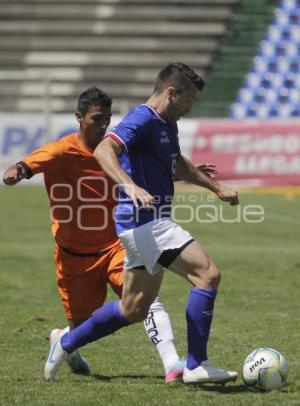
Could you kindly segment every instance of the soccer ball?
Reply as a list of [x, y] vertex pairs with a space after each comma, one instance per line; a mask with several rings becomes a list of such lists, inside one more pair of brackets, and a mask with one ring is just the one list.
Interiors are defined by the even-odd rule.
[[242, 371], [242, 378], [245, 384], [251, 389], [261, 391], [269, 391], [278, 389], [287, 381], [288, 366], [286, 360], [279, 352], [274, 349], [265, 347], [256, 349], [248, 355], [244, 363]]

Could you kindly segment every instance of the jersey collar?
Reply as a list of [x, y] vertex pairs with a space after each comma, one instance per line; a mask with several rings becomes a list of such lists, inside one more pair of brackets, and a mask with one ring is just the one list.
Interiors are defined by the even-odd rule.
[[155, 110], [149, 105], [145, 103], [141, 105], [148, 107], [162, 122], [166, 124], [167, 122], [161, 115], [160, 116], [156, 110]]

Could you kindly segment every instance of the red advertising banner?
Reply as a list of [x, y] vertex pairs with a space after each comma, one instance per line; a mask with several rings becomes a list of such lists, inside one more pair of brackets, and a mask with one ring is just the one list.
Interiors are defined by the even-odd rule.
[[194, 163], [205, 161], [216, 164], [219, 173], [218, 178], [225, 180], [243, 180], [243, 183], [255, 186], [264, 185], [300, 185], [300, 121], [261, 121], [247, 120], [243, 121], [231, 120], [204, 120], [199, 122], [195, 132], [190, 152], [190, 157]]

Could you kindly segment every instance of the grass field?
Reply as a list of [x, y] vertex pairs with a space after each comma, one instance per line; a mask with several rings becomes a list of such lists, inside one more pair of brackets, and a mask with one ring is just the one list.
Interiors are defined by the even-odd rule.
[[[242, 208], [249, 204], [263, 205], [265, 212], [265, 220], [258, 224], [216, 222], [207, 224], [194, 221], [185, 225], [196, 237], [220, 266], [223, 277], [216, 304], [209, 349], [211, 361], [217, 366], [240, 370], [243, 360], [252, 349], [262, 346], [274, 347], [284, 354], [289, 364], [289, 378], [287, 386], [281, 391], [261, 394], [249, 392], [240, 379], [235, 383], [222, 387], [211, 385], [190, 389], [179, 383], [168, 385], [164, 384], [162, 366], [154, 347], [148, 341], [141, 325], [133, 326], [88, 346], [81, 351], [92, 367], [92, 376], [86, 377], [71, 374], [66, 366], [61, 370], [54, 384], [44, 382], [42, 377], [43, 367], [48, 351], [47, 337], [51, 328], [65, 326], [63, 311], [56, 290], [54, 265], [52, 259], [53, 244], [49, 229], [48, 203], [44, 190], [37, 187], [25, 187], [7, 188], [1, 187], [0, 192], [1, 218], [0, 258], [1, 313], [0, 326], [1, 375], [0, 382], [0, 405], [7, 405], [157, 405], [195, 405], [250, 406], [300, 405], [300, 299], [299, 196], [290, 201], [279, 195], [242, 195]], [[186, 351], [185, 332], [185, 303], [189, 287], [185, 281], [167, 274], [161, 290], [161, 297], [171, 317], [180, 354], [184, 356]], [[207, 198], [199, 194], [194, 196], [194, 205]], [[232, 216], [236, 209], [227, 207], [224, 216]], [[189, 199], [189, 194], [184, 194], [185, 199]], [[185, 210], [181, 210], [181, 215], [185, 216]]]

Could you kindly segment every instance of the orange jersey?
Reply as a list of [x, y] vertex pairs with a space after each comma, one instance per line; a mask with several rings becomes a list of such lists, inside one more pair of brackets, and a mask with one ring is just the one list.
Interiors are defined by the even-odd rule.
[[22, 160], [33, 174], [43, 173], [51, 208], [52, 232], [58, 245], [74, 252], [83, 253], [94, 253], [112, 247], [119, 241], [115, 231], [113, 216], [114, 208], [116, 204], [116, 196], [117, 190], [112, 181], [108, 179], [95, 159], [92, 151], [80, 141], [78, 134], [74, 133], [64, 137], [57, 141], [46, 145], [38, 149]]

